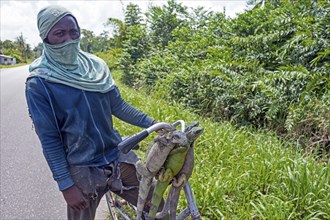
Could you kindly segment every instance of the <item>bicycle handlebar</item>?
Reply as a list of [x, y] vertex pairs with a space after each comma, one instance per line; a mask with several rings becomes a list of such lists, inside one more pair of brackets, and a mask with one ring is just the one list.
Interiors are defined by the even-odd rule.
[[125, 154], [126, 154], [137, 144], [148, 136], [151, 132], [156, 131], [161, 129], [165, 129], [174, 130], [175, 128], [175, 126], [171, 124], [163, 122], [160, 122], [153, 125], [146, 129], [142, 130], [142, 131], [131, 136], [126, 139], [120, 143], [118, 145], [119, 150]]

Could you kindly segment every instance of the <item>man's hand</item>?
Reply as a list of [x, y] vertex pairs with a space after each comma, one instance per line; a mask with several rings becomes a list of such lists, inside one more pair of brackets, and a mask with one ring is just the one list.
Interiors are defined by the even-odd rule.
[[76, 211], [79, 211], [84, 209], [87, 208], [87, 202], [80, 189], [74, 185], [69, 188], [62, 191], [64, 197], [67, 203], [70, 208]]
[[[166, 128], [162, 128], [155, 131], [159, 134], [157, 135], [160, 135], [166, 132], [167, 131]], [[154, 125], [160, 122], [156, 121], [155, 119], [152, 123], [152, 125]]]

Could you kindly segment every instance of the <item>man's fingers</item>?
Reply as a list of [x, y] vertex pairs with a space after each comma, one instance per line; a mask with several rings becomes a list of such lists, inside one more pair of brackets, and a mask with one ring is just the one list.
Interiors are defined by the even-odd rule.
[[79, 206], [75, 205], [69, 207], [72, 209], [74, 209], [72, 210], [79, 212], [77, 211], [81, 211], [80, 210]]
[[87, 202], [83, 200], [84, 201], [82, 201], [79, 203], [75, 205], [71, 206], [70, 207], [75, 211], [80, 211], [87, 208]]
[[86, 201], [82, 201], [80, 205], [81, 210], [82, 209], [86, 209], [87, 207], [87, 202]]

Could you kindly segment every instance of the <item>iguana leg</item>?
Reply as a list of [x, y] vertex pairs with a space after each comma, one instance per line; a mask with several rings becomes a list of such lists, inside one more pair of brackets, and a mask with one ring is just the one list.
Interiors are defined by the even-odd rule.
[[181, 176], [177, 178], [175, 176], [172, 181], [172, 185], [175, 187], [179, 187], [184, 185], [187, 181], [186, 175], [184, 174], [181, 175]]
[[173, 173], [171, 169], [166, 169], [165, 172], [163, 168], [159, 174], [159, 177], [158, 178], [160, 182], [168, 182], [168, 183], [172, 180], [173, 176]]
[[136, 162], [136, 168], [138, 173], [142, 176], [149, 177], [147, 176], [152, 176], [152, 172], [151, 174], [148, 169], [146, 167], [144, 163], [140, 160]]

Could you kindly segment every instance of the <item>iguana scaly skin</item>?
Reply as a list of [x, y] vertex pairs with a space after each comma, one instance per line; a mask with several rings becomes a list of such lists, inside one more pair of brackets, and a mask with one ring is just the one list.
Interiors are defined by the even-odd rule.
[[[167, 215], [169, 210], [170, 210], [170, 219], [175, 219], [176, 217], [176, 212], [178, 204], [180, 193], [185, 184], [187, 183], [193, 171], [194, 163], [194, 150], [193, 146], [194, 142], [192, 142], [186, 156], [186, 158], [183, 166], [179, 173], [173, 179], [171, 189], [169, 193], [165, 204], [162, 211], [156, 214], [156, 218], [159, 219], [163, 218]], [[185, 131], [186, 132], [190, 131], [193, 127], [196, 127], [200, 124], [197, 122], [192, 122], [187, 128]]]
[[[180, 171], [185, 163], [186, 157], [191, 145], [200, 135], [204, 129], [200, 127], [190, 127], [189, 131], [185, 132], [188, 142], [184, 145], [177, 145], [169, 154], [164, 165], [164, 169], [160, 173], [154, 190], [152, 199], [151, 203], [152, 205], [149, 212], [149, 219], [154, 219], [156, 215], [158, 208], [164, 193], [170, 183], [173, 179]], [[198, 125], [197, 123], [193, 125]], [[174, 217], [175, 220], [175, 213]]]
[[177, 145], [183, 145], [187, 144], [186, 134], [181, 131], [176, 130], [172, 131], [164, 131], [163, 133], [159, 134], [155, 137], [154, 142], [151, 144], [147, 153], [147, 157], [144, 164], [142, 161], [138, 161], [136, 164], [137, 171], [141, 176], [137, 206], [137, 215], [136, 219], [139, 220], [141, 219], [147, 196], [148, 196], [150, 188], [152, 181], [155, 176], [159, 171], [163, 165], [168, 155], [173, 148]]
[[184, 164], [182, 168], [178, 174], [173, 178], [172, 185], [165, 204], [162, 211], [156, 214], [156, 218], [159, 219], [163, 218], [167, 215], [169, 210], [170, 210], [170, 219], [175, 219], [180, 193], [185, 184], [187, 183], [193, 171], [194, 163], [194, 148], [191, 146], [188, 151], [186, 157]]

